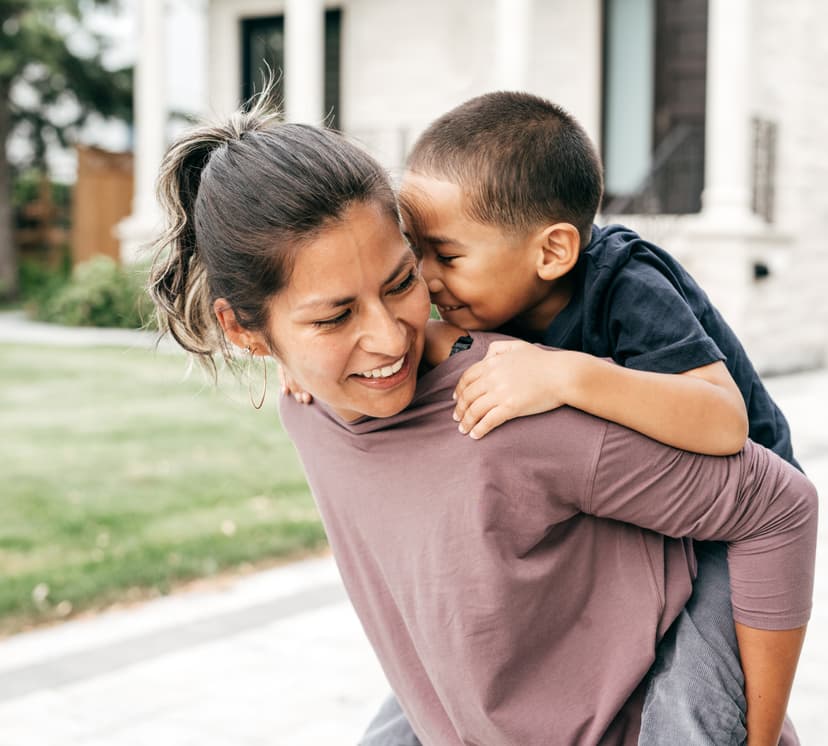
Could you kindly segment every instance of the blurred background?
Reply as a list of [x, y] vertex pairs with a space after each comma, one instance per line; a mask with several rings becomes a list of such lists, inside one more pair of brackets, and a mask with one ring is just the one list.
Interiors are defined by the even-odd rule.
[[[553, 100], [578, 117], [598, 145], [605, 164], [606, 196], [597, 222], [624, 222], [674, 254], [694, 274], [737, 333], [791, 421], [796, 454], [825, 494], [828, 442], [828, 7], [822, 0], [0, 0], [0, 744], [52, 743], [45, 731], [27, 736], [27, 726], [42, 706], [52, 708], [55, 743], [352, 743], [385, 687], [346, 605], [336, 590], [295, 614], [276, 613], [308, 646], [330, 645], [331, 658], [354, 659], [338, 685], [329, 660], [293, 659], [288, 674], [281, 666], [286, 651], [272, 651], [257, 683], [199, 695], [198, 703], [235, 702], [286, 676], [279, 686], [304, 695], [292, 704], [292, 732], [283, 720], [257, 717], [250, 736], [218, 735], [204, 715], [152, 735], [116, 737], [94, 725], [96, 715], [66, 704], [79, 684], [114, 679], [145, 703], [160, 695], [157, 686], [130, 689], [122, 677], [136, 662], [94, 646], [102, 628], [83, 626], [111, 619], [111, 629], [135, 629], [124, 615], [147, 613], [158, 629], [176, 626], [175, 615], [154, 617], [148, 599], [201, 598], [198, 619], [219, 613], [200, 593], [218, 593], [242, 578], [263, 577], [257, 588], [294, 586], [294, 568], [311, 567], [311, 586], [337, 585], [317, 564], [265, 569], [325, 552], [325, 539], [291, 445], [282, 434], [274, 411], [275, 386], [264, 410], [255, 413], [248, 402], [247, 382], [222, 371], [218, 387], [199, 375], [186, 376], [186, 358], [165, 344], [155, 348], [145, 282], [148, 244], [159, 227], [154, 182], [164, 149], [175, 134], [198, 117], [224, 116], [260, 88], [268, 69], [276, 73], [287, 119], [328, 125], [360, 141], [397, 176], [409, 147], [429, 121], [467, 98], [492, 89], [524, 89]], [[818, 576], [817, 608], [792, 708], [817, 744], [827, 723], [828, 591]], [[82, 649], [104, 661], [101, 669], [83, 667], [51, 636], [64, 628], [73, 656]], [[157, 663], [172, 651], [193, 647], [186, 627], [151, 658]], [[241, 622], [206, 636], [214, 644], [240, 634]], [[286, 685], [299, 671], [313, 671], [304, 688]], [[163, 697], [142, 718], [160, 723], [156, 711], [170, 709]], [[260, 633], [271, 623], [266, 614], [248, 625]], [[313, 716], [331, 725], [332, 732], [314, 730]], [[125, 734], [134, 709], [117, 721]], [[258, 393], [261, 371], [251, 371]]]

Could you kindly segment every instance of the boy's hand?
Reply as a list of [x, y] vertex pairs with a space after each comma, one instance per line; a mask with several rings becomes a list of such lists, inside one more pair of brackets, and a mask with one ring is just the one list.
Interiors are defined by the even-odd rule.
[[[459, 422], [459, 430], [477, 440], [509, 419], [556, 409], [566, 403], [557, 392], [561, 391], [562, 381], [556, 381], [556, 373], [565, 373], [564, 352], [544, 350], [526, 342], [516, 341], [496, 341], [490, 344], [486, 357], [466, 370], [458, 382], [454, 396], [456, 403], [454, 419]], [[559, 357], [552, 361], [552, 355]]]
[[301, 388], [285, 371], [281, 365], [278, 365], [278, 370], [281, 392], [284, 395], [292, 395], [298, 403], [310, 404], [312, 401], [312, 396]]

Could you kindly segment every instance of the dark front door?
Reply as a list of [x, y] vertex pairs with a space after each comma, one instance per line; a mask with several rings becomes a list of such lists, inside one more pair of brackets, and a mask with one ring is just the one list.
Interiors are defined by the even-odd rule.
[[654, 154], [663, 154], [662, 163], [656, 163], [662, 209], [666, 213], [698, 212], [701, 208], [701, 194], [704, 183], [704, 144], [707, 42], [707, 0], [659, 0], [656, 4], [655, 93], [653, 133]]
[[[284, 15], [244, 19], [241, 24], [242, 44], [242, 100], [246, 100], [261, 88], [269, 67], [277, 79], [275, 93], [280, 101], [284, 101], [283, 73], [284, 69]], [[341, 117], [340, 94], [340, 56], [342, 12], [339, 8], [325, 11], [324, 72], [324, 105], [327, 125], [337, 129]]]

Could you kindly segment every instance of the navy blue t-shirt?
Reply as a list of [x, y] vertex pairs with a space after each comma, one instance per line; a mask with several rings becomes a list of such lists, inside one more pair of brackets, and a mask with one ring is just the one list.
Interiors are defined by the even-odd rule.
[[745, 401], [749, 420], [749, 437], [800, 468], [794, 458], [788, 423], [766, 390], [740, 342], [701, 288], [671, 255], [620, 224], [602, 228], [593, 225], [591, 241], [583, 251], [574, 270], [576, 280], [572, 299], [547, 328], [540, 341], [547, 345], [611, 358], [623, 366], [635, 369], [676, 374], [723, 359]]

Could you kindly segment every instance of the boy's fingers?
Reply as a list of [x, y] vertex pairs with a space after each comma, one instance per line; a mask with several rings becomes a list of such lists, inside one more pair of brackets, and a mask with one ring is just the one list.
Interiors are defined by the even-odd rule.
[[467, 387], [475, 381], [486, 371], [485, 359], [474, 364], [465, 370], [456, 385], [454, 398], [459, 400]]
[[286, 372], [282, 366], [278, 364], [277, 368], [282, 395], [293, 395], [294, 399], [299, 403], [308, 404], [312, 402], [312, 396], [308, 393], [302, 390]]
[[511, 418], [504, 407], [496, 406], [490, 409], [470, 432], [469, 437], [476, 440], [481, 438]]
[[478, 398], [468, 406], [459, 424], [458, 428], [462, 434], [468, 434], [487, 413], [490, 410], [497, 405], [486, 395]]
[[474, 402], [484, 395], [492, 393], [490, 386], [488, 384], [487, 377], [484, 376], [474, 381], [467, 386], [457, 400], [453, 416], [455, 420], [459, 422], [463, 420], [467, 410]]

